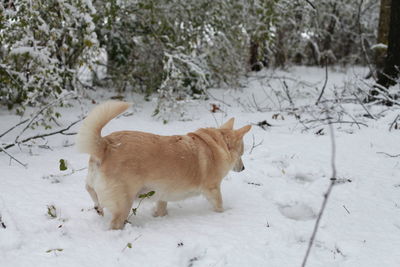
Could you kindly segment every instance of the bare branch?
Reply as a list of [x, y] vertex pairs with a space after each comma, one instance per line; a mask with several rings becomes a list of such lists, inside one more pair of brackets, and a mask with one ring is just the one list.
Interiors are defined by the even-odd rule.
[[0, 226], [5, 229], [7, 228], [5, 223], [3, 222], [1, 214], [0, 215]]
[[22, 121], [13, 126], [9, 129], [5, 131], [5, 132], [0, 135], [0, 139], [1, 138], [8, 133], [17, 127], [27, 122], [29, 119], [26, 119]]
[[337, 174], [335, 162], [336, 154], [336, 147], [333, 127], [331, 123], [329, 123], [329, 126], [331, 138], [331, 161], [332, 175], [330, 180], [330, 184], [325, 194], [324, 195], [324, 199], [314, 226], [313, 232], [310, 238], [307, 250], [305, 255], [301, 267], [305, 267], [312, 247], [316, 236], [323, 213], [325, 209], [332, 190], [336, 180], [336, 176]]
[[283, 89], [288, 98], [289, 102], [292, 107], [294, 107], [294, 104], [290, 95], [289, 89], [287, 84], [285, 80], [282, 81], [283, 87]]
[[395, 119], [391, 124], [389, 128], [389, 131], [391, 131], [394, 125], [396, 125], [395, 128], [396, 130], [397, 122], [400, 118], [400, 115], [397, 115]]
[[354, 94], [353, 92], [353, 95], [357, 100], [359, 103], [367, 113], [370, 117], [371, 118], [375, 120], [376, 120], [375, 116], [372, 115], [362, 102], [358, 97], [355, 92]]
[[23, 163], [17, 159], [5, 150], [6, 149], [0, 146], [0, 150], [10, 157], [12, 159], [21, 165], [25, 168], [27, 168], [27, 164], [25, 163]]
[[41, 114], [47, 109], [54, 105], [55, 104], [72, 95], [71, 93], [69, 94], [68, 94], [63, 97], [59, 98], [48, 104], [41, 109], [33, 116], [29, 122], [19, 134], [15, 139], [14, 143], [18, 143], [18, 141], [21, 135], [30, 127], [37, 117]]
[[383, 154], [390, 157], [394, 158], [395, 157], [400, 157], [400, 154], [394, 154], [394, 155], [384, 152], [375, 152], [378, 154]]
[[251, 154], [255, 148], [261, 145], [262, 145], [264, 140], [261, 140], [259, 143], [255, 144], [255, 138], [253, 133], [252, 138], [252, 146], [250, 151], [249, 154]]
[[315, 104], [316, 105], [318, 105], [324, 93], [328, 80], [328, 68], [327, 59], [325, 59], [325, 80], [323, 86], [321, 90], [321, 92]]
[[84, 168], [77, 169], [73, 169], [69, 172], [64, 174], [52, 174], [41, 177], [44, 179], [53, 179], [54, 182], [60, 182], [59, 178], [62, 178], [73, 175], [74, 174], [77, 172], [79, 172], [87, 169], [87, 167], [82, 167]]
[[309, 0], [304, 0], [315, 10], [317, 10], [314, 4]]
[[350, 212], [346, 207], [345, 205], [342, 205], [344, 209], [345, 209], [348, 214], [350, 214]]
[[35, 135], [14, 143], [6, 145], [3, 149], [3, 153], [6, 149], [13, 147], [13, 146], [28, 142], [29, 141], [54, 135], [58, 134], [67, 135], [74, 135], [77, 133], [69, 133], [65, 132], [67, 131], [73, 126], [84, 119], [85, 118], [82, 118], [72, 123], [68, 126], [62, 129], [48, 133], [40, 134]]

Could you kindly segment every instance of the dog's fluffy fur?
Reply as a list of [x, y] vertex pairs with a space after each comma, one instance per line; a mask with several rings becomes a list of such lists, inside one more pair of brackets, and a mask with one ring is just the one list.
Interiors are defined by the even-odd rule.
[[234, 118], [231, 119], [219, 128], [203, 128], [186, 135], [163, 136], [137, 131], [119, 131], [104, 137], [101, 136], [101, 130], [108, 122], [129, 107], [128, 103], [116, 101], [109, 101], [95, 107], [84, 121], [78, 133], [77, 144], [79, 151], [91, 155], [89, 165], [86, 188], [95, 204], [95, 208], [102, 216], [104, 207], [112, 213], [111, 229], [122, 229], [131, 209], [133, 202], [140, 194], [155, 190], [155, 194], [151, 198], [157, 200], [154, 216], [163, 216], [167, 214], [167, 201], [175, 201], [199, 194], [203, 194], [211, 203], [217, 212], [223, 212], [220, 184], [223, 178], [231, 169], [241, 172], [244, 168], [241, 158], [243, 151], [243, 137], [252, 127], [248, 125], [237, 130], [233, 129]]

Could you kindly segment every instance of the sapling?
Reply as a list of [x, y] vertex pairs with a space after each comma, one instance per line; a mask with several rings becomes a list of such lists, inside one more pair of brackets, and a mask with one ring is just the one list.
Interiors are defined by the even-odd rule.
[[137, 212], [137, 210], [140, 206], [143, 200], [147, 198], [149, 198], [155, 194], [155, 191], [149, 191], [149, 192], [142, 194], [141, 193], [138, 197], [140, 200], [136, 208], [132, 208], [132, 215], [131, 213], [126, 221], [126, 223], [129, 223], [129, 219], [134, 215], [136, 216]]
[[53, 205], [48, 205], [47, 208], [47, 213], [49, 217], [53, 219], [57, 217], [56, 207]]
[[64, 171], [68, 169], [67, 165], [67, 161], [64, 159], [60, 159], [59, 162], [59, 167], [60, 171]]

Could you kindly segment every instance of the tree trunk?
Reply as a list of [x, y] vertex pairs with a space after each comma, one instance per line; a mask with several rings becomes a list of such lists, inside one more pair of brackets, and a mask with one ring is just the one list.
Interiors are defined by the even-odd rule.
[[262, 64], [259, 59], [259, 45], [258, 41], [254, 40], [251, 40], [250, 45], [250, 55], [249, 64], [252, 72], [253, 71], [260, 71], [262, 68]]
[[390, 17], [390, 21], [388, 39], [388, 45], [387, 54], [384, 67], [383, 72], [378, 73], [378, 79], [377, 83], [382, 86], [386, 88], [396, 84], [396, 81], [399, 75], [400, 61], [400, 0], [392, 0], [391, 4]]
[[[382, 44], [387, 46], [388, 42], [389, 29], [390, 19], [390, 12], [391, 0], [381, 0], [380, 7], [379, 22], [378, 29], [377, 44]], [[382, 72], [385, 64], [385, 60], [387, 49], [387, 47], [380, 46], [376, 46], [373, 51], [374, 52], [373, 57], [373, 62], [375, 66], [377, 72]]]
[[387, 45], [388, 43], [389, 28], [390, 18], [390, 11], [391, 1], [393, 0], [381, 0], [380, 9], [379, 21], [378, 30], [378, 34], [377, 43], [383, 44]]

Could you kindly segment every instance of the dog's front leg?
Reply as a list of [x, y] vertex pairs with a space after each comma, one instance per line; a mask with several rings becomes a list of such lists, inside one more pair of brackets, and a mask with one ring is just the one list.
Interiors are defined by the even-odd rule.
[[223, 212], [223, 207], [222, 196], [220, 190], [220, 186], [216, 186], [214, 187], [213, 187], [205, 189], [203, 193], [207, 199], [213, 206], [214, 211], [217, 212]]
[[153, 216], [155, 217], [159, 217], [167, 215], [167, 202], [165, 201], [157, 201], [156, 207], [154, 213], [153, 211]]

